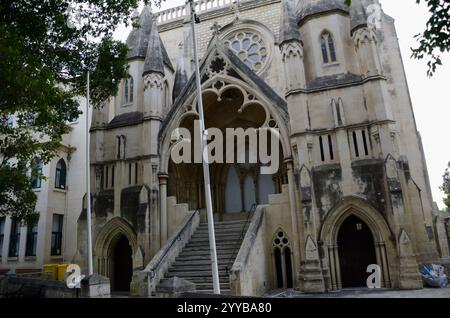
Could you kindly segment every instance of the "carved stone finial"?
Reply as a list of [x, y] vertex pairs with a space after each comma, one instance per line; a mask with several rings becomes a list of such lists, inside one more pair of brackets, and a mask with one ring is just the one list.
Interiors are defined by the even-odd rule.
[[234, 13], [235, 17], [234, 19], [237, 20], [239, 20], [240, 16], [239, 5], [239, 0], [234, 0], [231, 5], [231, 8]]
[[213, 30], [213, 36], [217, 36], [220, 35], [220, 31], [222, 27], [221, 27], [217, 21], [215, 21], [212, 27], [211, 28], [212, 32]]

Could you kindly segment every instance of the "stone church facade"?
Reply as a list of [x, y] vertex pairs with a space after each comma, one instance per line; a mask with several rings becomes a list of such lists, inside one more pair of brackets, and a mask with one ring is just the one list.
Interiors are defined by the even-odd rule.
[[[341, 0], [249, 0], [232, 3], [228, 0], [202, 0], [196, 4], [201, 23], [197, 25], [206, 128], [279, 128], [281, 169], [273, 175], [260, 175], [258, 164], [211, 164], [211, 182], [214, 213], [223, 250], [234, 238], [238, 245], [218, 262], [224, 289], [232, 294], [259, 296], [274, 288], [294, 288], [307, 292], [326, 292], [343, 288], [365, 286], [367, 264], [377, 264], [381, 269], [381, 286], [388, 288], [422, 288], [420, 265], [430, 262], [445, 262], [450, 254], [444, 225], [435, 215], [422, 144], [416, 125], [393, 19], [381, 11], [381, 23], [375, 28], [369, 24], [368, 6], [379, 5], [378, 0], [354, 0], [350, 8]], [[153, 14], [148, 7], [133, 16], [136, 25], [129, 35], [129, 77], [121, 83], [118, 95], [110, 98], [102, 109], [94, 111], [91, 130], [91, 180], [93, 211], [94, 271], [110, 278], [113, 290], [128, 290], [137, 295], [152, 296], [167, 278], [177, 276], [194, 281], [208, 281], [210, 274], [208, 249], [202, 257], [195, 237], [202, 237], [205, 212], [202, 164], [174, 164], [169, 153], [177, 141], [172, 134], [177, 127], [187, 128], [194, 134], [197, 114], [189, 8], [183, 6]], [[78, 222], [78, 250], [75, 260], [86, 268], [86, 214], [84, 209]]]

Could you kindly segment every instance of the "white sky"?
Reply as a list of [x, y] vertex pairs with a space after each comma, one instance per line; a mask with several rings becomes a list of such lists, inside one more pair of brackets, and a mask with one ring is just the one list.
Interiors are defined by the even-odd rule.
[[[442, 201], [443, 195], [439, 188], [442, 183], [442, 176], [450, 159], [450, 140], [448, 131], [450, 116], [450, 104], [447, 99], [450, 88], [450, 57], [447, 53], [443, 59], [444, 66], [439, 68], [435, 76], [431, 79], [426, 76], [427, 69], [426, 62], [410, 59], [411, 53], [410, 48], [417, 45], [414, 36], [424, 30], [429, 15], [424, 1], [419, 6], [412, 0], [406, 1], [380, 0], [384, 11], [396, 20], [396, 26], [413, 104], [418, 127], [422, 137], [434, 199], [442, 209], [444, 205]], [[186, 0], [165, 0], [161, 9], [165, 9], [184, 4]], [[130, 30], [122, 26], [116, 31], [115, 38], [125, 41]]]

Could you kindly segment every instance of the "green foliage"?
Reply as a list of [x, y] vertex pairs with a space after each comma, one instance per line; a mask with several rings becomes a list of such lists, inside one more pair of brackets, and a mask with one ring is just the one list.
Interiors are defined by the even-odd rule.
[[[69, 132], [68, 123], [77, 119], [80, 114], [75, 97], [85, 94], [87, 69], [91, 71], [91, 84], [92, 104], [98, 108], [109, 96], [117, 94], [119, 81], [127, 74], [126, 63], [127, 46], [123, 43], [111, 39], [116, 26], [123, 22], [128, 24], [132, 11], [138, 6], [139, 0], [106, 1], [102, 0], [30, 0], [26, 1], [2, 0], [0, 7], [0, 215], [13, 216], [31, 223], [36, 221], [35, 205], [37, 198], [32, 188], [32, 177], [44, 178], [37, 171], [30, 173], [31, 168], [37, 162], [48, 163], [59, 149], [64, 134]], [[71, 2], [82, 5], [82, 9], [77, 12], [84, 23], [79, 29], [70, 27], [68, 9]], [[10, 125], [10, 119], [13, 115], [15, 119], [14, 125]], [[153, 4], [159, 5], [162, 0], [152, 0]]]
[[[441, 54], [450, 51], [450, 0], [423, 0], [427, 3], [428, 9], [431, 15], [426, 25], [426, 30], [421, 34], [417, 34], [415, 37], [420, 45], [416, 48], [412, 48], [412, 56], [416, 59], [422, 59], [427, 58], [428, 71], [427, 72], [428, 76], [433, 76], [438, 66], [442, 64]], [[419, 4], [422, 0], [415, 0]]]
[[445, 192], [446, 197], [444, 198], [444, 202], [446, 206], [446, 212], [450, 212], [450, 163], [449, 161], [448, 167], [445, 172], [443, 176], [443, 184], [441, 188], [441, 190]]

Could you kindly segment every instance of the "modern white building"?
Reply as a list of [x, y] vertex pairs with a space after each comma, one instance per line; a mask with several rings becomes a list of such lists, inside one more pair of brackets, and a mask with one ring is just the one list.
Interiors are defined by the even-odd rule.
[[36, 169], [42, 169], [45, 180], [34, 179], [34, 190], [38, 197], [36, 210], [40, 215], [38, 224], [33, 228], [28, 228], [8, 217], [0, 218], [0, 273], [4, 273], [14, 269], [18, 273], [37, 271], [41, 270], [44, 264], [57, 263], [70, 263], [76, 251], [76, 228], [77, 220], [82, 209], [82, 198], [85, 192], [85, 171], [86, 119], [85, 115], [86, 103], [84, 98], [80, 98], [80, 108], [83, 112], [76, 122], [70, 123], [71, 132], [63, 136], [62, 145], [57, 155], [46, 165], [37, 166]]

